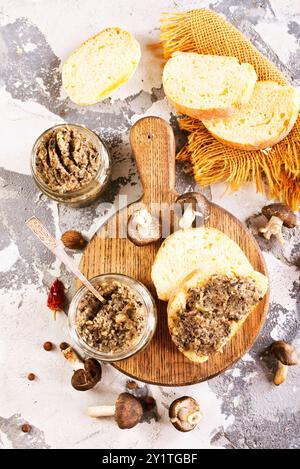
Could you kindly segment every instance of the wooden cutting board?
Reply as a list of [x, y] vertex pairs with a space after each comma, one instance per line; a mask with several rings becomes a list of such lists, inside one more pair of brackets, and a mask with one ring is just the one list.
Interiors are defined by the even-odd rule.
[[[129, 239], [124, 238], [124, 227], [119, 237], [110, 238], [110, 233], [115, 232], [117, 226], [125, 227], [129, 214], [136, 210], [136, 203], [129, 207], [128, 212], [122, 211], [108, 221], [99, 234], [93, 237], [83, 255], [81, 263], [81, 271], [89, 278], [102, 273], [121, 273], [136, 278], [148, 287], [157, 302], [158, 312], [158, 325], [154, 336], [148, 347], [133, 357], [113, 364], [119, 370], [131, 377], [149, 383], [167, 386], [181, 386], [200, 382], [216, 376], [234, 363], [250, 348], [257, 336], [264, 322], [268, 305], [268, 293], [246, 321], [235, 337], [225, 347], [223, 353], [217, 353], [207, 362], [198, 366], [187, 360], [176, 348], [170, 338], [167, 325], [166, 303], [158, 300], [150, 276], [152, 263], [161, 242], [137, 248]], [[157, 117], [147, 117], [138, 121], [132, 128], [130, 134], [130, 140], [145, 193], [139, 201], [147, 205], [154, 202], [172, 204], [178, 195], [174, 192], [175, 166], [175, 147], [173, 131], [168, 123]], [[206, 226], [218, 228], [236, 242], [243, 250], [256, 270], [267, 275], [267, 269], [261, 252], [255, 239], [239, 220], [222, 208], [202, 198], [209, 216], [205, 222]]]

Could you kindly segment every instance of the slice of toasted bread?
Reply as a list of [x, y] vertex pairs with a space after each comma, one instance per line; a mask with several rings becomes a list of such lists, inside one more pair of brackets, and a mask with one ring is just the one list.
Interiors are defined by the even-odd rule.
[[[184, 348], [179, 346], [176, 340], [175, 332], [180, 320], [180, 314], [186, 307], [188, 293], [190, 289], [204, 287], [210, 282], [213, 277], [218, 276], [222, 278], [226, 278], [236, 280], [252, 281], [259, 295], [254, 301], [255, 305], [245, 311], [242, 317], [239, 321], [230, 321], [230, 330], [228, 334], [214, 353], [218, 351], [221, 352], [224, 347], [232, 338], [235, 335], [261, 298], [266, 294], [268, 287], [268, 279], [263, 275], [253, 269], [240, 269], [238, 272], [232, 267], [231, 272], [226, 268], [221, 267], [216, 270], [210, 266], [200, 270], [196, 270], [187, 276], [170, 299], [168, 305], [168, 323], [169, 329], [172, 339], [178, 347], [181, 352], [190, 360], [196, 363], [202, 363], [208, 360], [210, 355], [196, 351], [189, 347]], [[219, 304], [216, 304], [215, 308], [219, 308]]]
[[173, 106], [180, 112], [189, 116], [200, 120], [213, 118], [230, 116], [240, 107], [248, 102], [251, 97], [257, 77], [256, 73], [252, 65], [246, 63], [240, 64], [235, 57], [231, 57], [208, 55], [201, 55], [196, 53], [182, 52], [177, 52], [169, 59], [164, 68], [163, 75], [163, 85], [166, 96]]
[[216, 139], [229, 146], [245, 150], [255, 150], [264, 149], [272, 146], [282, 140], [290, 132], [296, 121], [299, 110], [299, 97], [297, 92], [292, 86], [286, 85], [282, 86], [275, 82], [269, 81], [260, 81], [256, 83], [252, 97], [248, 104], [244, 105], [239, 111], [230, 117], [222, 119], [203, 120], [203, 123]]
[[251, 270], [252, 266], [244, 253], [236, 243], [218, 229], [201, 227], [177, 231], [165, 239], [157, 253], [155, 260], [153, 264], [151, 274], [153, 282], [156, 288], [158, 297], [164, 301], [168, 301], [173, 292], [180, 284], [189, 273], [196, 269], [211, 267], [216, 270], [220, 266], [227, 266], [229, 270], [233, 268], [247, 268]]
[[63, 85], [71, 100], [77, 104], [82, 105], [89, 105], [101, 101], [107, 97], [117, 88], [124, 83], [128, 81], [135, 71], [139, 62], [141, 54], [140, 46], [132, 34], [119, 28], [109, 28], [100, 32], [83, 43], [65, 62], [63, 66], [62, 77]]

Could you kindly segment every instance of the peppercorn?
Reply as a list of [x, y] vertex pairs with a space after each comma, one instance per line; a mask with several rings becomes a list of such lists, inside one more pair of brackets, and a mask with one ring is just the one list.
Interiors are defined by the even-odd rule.
[[43, 347], [45, 351], [51, 351], [53, 347], [53, 344], [49, 341], [48, 341], [44, 343]]
[[31, 429], [31, 426], [28, 424], [23, 424], [21, 428], [22, 432], [27, 433], [29, 433]]
[[68, 347], [69, 349], [69, 344], [65, 342], [60, 343], [60, 347], [59, 345], [61, 351], [66, 350]]
[[28, 380], [31, 381], [35, 380], [35, 374], [33, 373], [29, 373], [27, 377]]

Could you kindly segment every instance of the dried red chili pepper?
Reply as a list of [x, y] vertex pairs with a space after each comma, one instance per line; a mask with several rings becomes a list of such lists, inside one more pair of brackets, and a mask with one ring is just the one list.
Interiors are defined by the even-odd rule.
[[56, 312], [63, 309], [65, 300], [64, 287], [64, 285], [57, 278], [53, 283], [50, 288], [49, 295], [48, 293], [47, 305], [54, 313], [54, 319], [56, 319]]

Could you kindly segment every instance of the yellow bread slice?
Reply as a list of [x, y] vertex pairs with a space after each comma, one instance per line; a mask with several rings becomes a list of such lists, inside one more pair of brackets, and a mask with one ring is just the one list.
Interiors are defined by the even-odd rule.
[[[232, 268], [231, 270], [222, 266], [216, 270], [213, 268], [207, 266], [200, 270], [196, 270], [190, 274], [189, 274], [169, 300], [168, 307], [168, 327], [173, 341], [175, 336], [173, 334], [180, 312], [185, 309], [187, 296], [189, 289], [199, 287], [203, 287], [211, 280], [212, 276], [218, 276], [236, 279], [248, 279], [253, 281], [261, 299], [266, 294], [268, 287], [268, 279], [263, 275], [253, 269], [241, 269], [237, 272]], [[256, 305], [247, 310], [240, 321], [231, 321], [231, 326], [230, 333], [223, 342], [217, 351], [221, 352], [226, 344], [230, 341], [240, 328], [249, 315], [254, 309], [259, 301], [258, 298]], [[188, 350], [178, 347], [181, 352], [190, 360], [196, 363], [203, 363], [209, 359], [209, 355], [191, 350]]]
[[166, 96], [172, 105], [180, 112], [189, 116], [200, 120], [213, 118], [230, 116], [239, 108], [248, 102], [251, 97], [257, 77], [256, 73], [252, 65], [245, 63], [240, 64], [237, 58], [211, 55], [201, 55], [196, 53], [182, 52], [176, 52], [168, 61], [164, 67], [163, 76], [163, 85]]
[[236, 243], [218, 229], [200, 227], [177, 231], [165, 239], [157, 253], [155, 260], [153, 264], [151, 274], [152, 280], [156, 288], [157, 294], [161, 300], [168, 301], [173, 292], [190, 272], [205, 267], [211, 267], [214, 271], [220, 266], [229, 266], [229, 269], [233, 268], [237, 269], [241, 268], [251, 270], [252, 266], [244, 253]]
[[140, 46], [132, 34], [119, 28], [109, 28], [100, 32], [83, 43], [66, 61], [63, 66], [62, 77], [63, 86], [72, 101], [79, 105], [87, 105], [94, 104], [106, 98], [118, 87], [128, 81], [135, 71], [138, 65], [141, 55]]
[[256, 83], [251, 100], [232, 116], [223, 119], [203, 120], [203, 123], [206, 127], [216, 139], [229, 146], [245, 150], [255, 150], [264, 149], [272, 146], [282, 140], [290, 132], [296, 121], [299, 110], [299, 97], [297, 91], [291, 86], [287, 85], [283, 86], [271, 81], [260, 81]]

